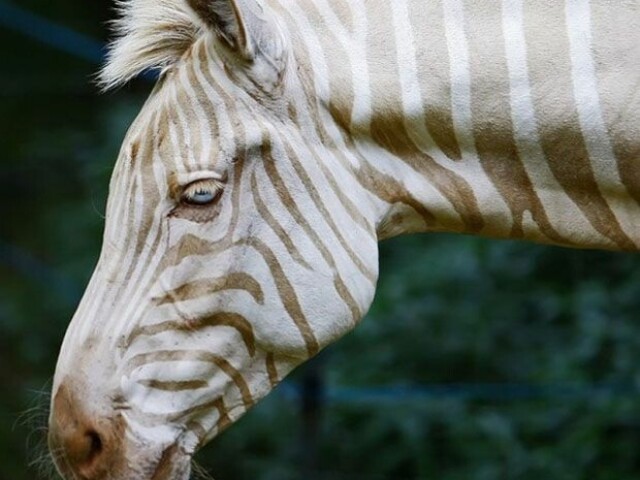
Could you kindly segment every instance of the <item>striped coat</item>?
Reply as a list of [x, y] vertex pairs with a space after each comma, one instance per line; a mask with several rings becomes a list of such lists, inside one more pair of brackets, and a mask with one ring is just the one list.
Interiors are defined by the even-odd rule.
[[89, 286], [64, 339], [54, 379], [49, 439], [54, 457], [64, 478], [152, 480], [188, 479], [191, 455], [250, 408], [295, 367], [356, 326], [372, 303], [378, 273], [377, 240], [404, 233], [445, 231], [530, 240], [576, 247], [636, 250], [640, 244], [640, 191], [637, 81], [640, 74], [640, 1], [590, 0], [506, 0], [491, 2], [444, 0], [128, 0], [122, 3], [117, 37], [101, 79], [105, 88], [116, 86], [148, 68], [160, 67], [161, 78], [125, 138], [112, 178], [102, 254]]

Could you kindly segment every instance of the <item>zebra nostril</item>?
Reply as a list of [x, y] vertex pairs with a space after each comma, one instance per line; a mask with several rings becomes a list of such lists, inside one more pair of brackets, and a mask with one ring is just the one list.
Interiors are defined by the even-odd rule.
[[95, 429], [88, 429], [83, 432], [82, 430], [68, 431], [62, 439], [62, 447], [70, 466], [80, 473], [88, 477], [88, 472], [92, 471], [100, 462], [104, 447], [101, 435]]
[[89, 480], [96, 480], [104, 478], [114, 452], [111, 443], [112, 424], [108, 421], [88, 415], [77, 398], [63, 384], [54, 398], [49, 435], [49, 441], [54, 460], [63, 475], [67, 478]]
[[88, 441], [88, 448], [86, 458], [86, 463], [90, 464], [100, 455], [103, 450], [103, 445], [101, 437], [95, 430], [91, 429], [86, 432], [85, 436]]

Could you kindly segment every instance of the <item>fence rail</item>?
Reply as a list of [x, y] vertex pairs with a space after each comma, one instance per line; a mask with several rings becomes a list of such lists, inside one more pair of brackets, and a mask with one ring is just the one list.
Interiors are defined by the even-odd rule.
[[[415, 403], [440, 400], [483, 401], [506, 401], [547, 400], [551, 401], [570, 400], [588, 400], [625, 397], [632, 398], [640, 396], [640, 388], [630, 383], [605, 383], [583, 384], [557, 383], [550, 384], [542, 383], [456, 383], [454, 384], [435, 384], [407, 386], [389, 385], [353, 387], [341, 386], [327, 386], [322, 395], [324, 402], [333, 405], [403, 403]], [[278, 389], [281, 395], [292, 401], [297, 401], [305, 395], [302, 386], [292, 382], [285, 381]]]

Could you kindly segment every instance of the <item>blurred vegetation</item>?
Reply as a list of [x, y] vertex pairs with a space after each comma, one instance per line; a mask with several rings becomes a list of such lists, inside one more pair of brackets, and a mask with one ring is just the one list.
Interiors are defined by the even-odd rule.
[[[580, 251], [448, 235], [421, 235], [392, 240], [381, 244], [381, 275], [376, 303], [360, 327], [311, 362], [197, 456], [199, 463], [218, 480], [359, 480], [575, 479], [620, 480], [640, 478], [640, 408], [638, 400], [640, 336], [640, 256], [629, 254]], [[61, 339], [99, 252], [108, 177], [122, 137], [150, 87], [140, 81], [115, 94], [99, 96], [89, 80], [97, 67], [6, 28], [0, 28], [0, 117], [3, 154], [0, 158], [0, 465], [0, 480], [32, 480], [38, 473], [28, 464], [38, 458], [46, 418], [47, 392]], [[20, 6], [104, 42], [104, 21], [111, 16], [108, 0], [85, 2], [21, 0]]]

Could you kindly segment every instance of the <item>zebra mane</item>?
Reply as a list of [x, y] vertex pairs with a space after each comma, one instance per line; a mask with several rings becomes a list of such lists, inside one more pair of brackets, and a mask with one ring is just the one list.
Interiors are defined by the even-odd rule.
[[108, 47], [107, 60], [105, 65], [98, 74], [98, 84], [104, 91], [120, 86], [146, 70], [153, 69], [164, 69], [175, 63], [189, 48], [200, 34], [204, 27], [198, 16], [189, 6], [186, 0], [115, 0], [119, 18], [112, 22], [115, 38]]

